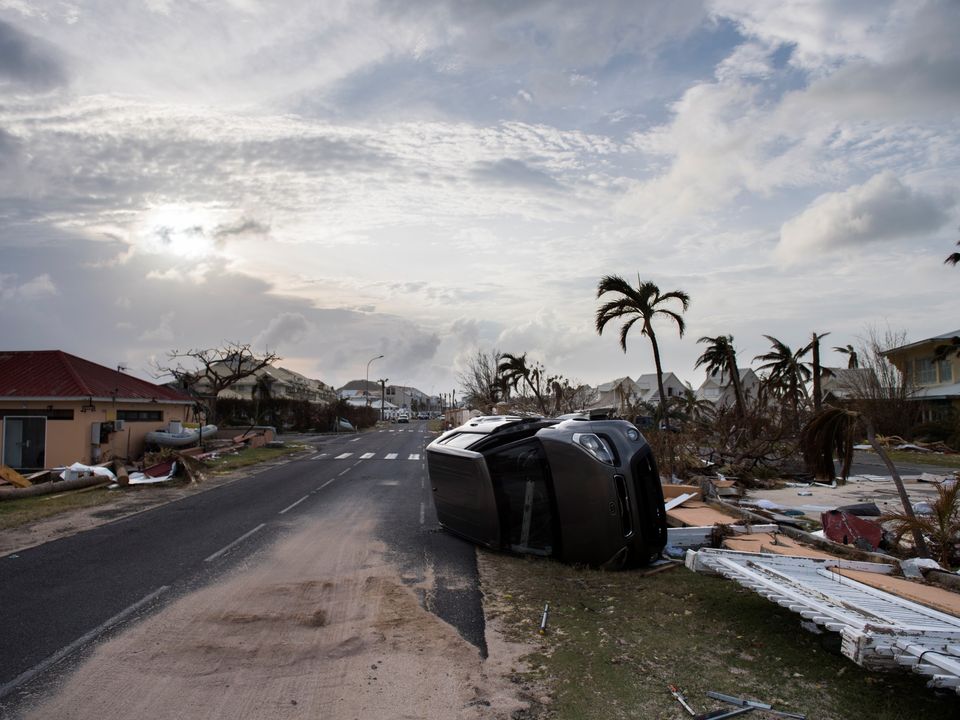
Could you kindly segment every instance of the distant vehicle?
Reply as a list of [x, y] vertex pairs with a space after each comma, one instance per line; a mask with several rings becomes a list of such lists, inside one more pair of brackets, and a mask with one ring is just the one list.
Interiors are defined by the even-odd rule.
[[397, 415], [397, 423], [409, 423], [410, 419], [409, 413], [405, 411], [400, 411]]
[[514, 416], [479, 417], [440, 436], [427, 447], [428, 468], [438, 520], [444, 528], [474, 542], [494, 549], [556, 557], [565, 562], [608, 567], [633, 567], [646, 565], [658, 558], [667, 541], [666, 516], [659, 475], [651, 449], [635, 425], [623, 420], [521, 418]]
[[430, 419], [430, 415], [429, 412], [422, 411], [418, 413], [417, 418], [421, 420], [425, 420]]

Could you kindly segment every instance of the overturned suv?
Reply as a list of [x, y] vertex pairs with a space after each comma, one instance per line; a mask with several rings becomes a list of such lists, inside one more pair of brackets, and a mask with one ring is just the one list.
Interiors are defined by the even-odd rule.
[[635, 426], [625, 421], [574, 417], [554, 419], [492, 416], [476, 418], [440, 436], [427, 447], [428, 468], [438, 520], [444, 528], [472, 541], [491, 548], [523, 553], [553, 556], [565, 562], [610, 567], [644, 566], [657, 558], [667, 542], [666, 521], [659, 476], [651, 449]]

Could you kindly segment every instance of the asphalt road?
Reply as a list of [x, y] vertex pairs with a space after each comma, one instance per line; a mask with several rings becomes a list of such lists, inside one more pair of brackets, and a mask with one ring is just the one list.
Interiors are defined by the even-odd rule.
[[[890, 473], [879, 456], [872, 452], [862, 451], [854, 451], [854, 460], [851, 467], [853, 474], [864, 474], [889, 475]], [[952, 474], [956, 468], [936, 465], [936, 455], [932, 455], [928, 458], [924, 458], [925, 462], [906, 462], [898, 461], [894, 463], [900, 475], [918, 475], [922, 473], [945, 474]]]
[[83, 657], [98, 642], [183, 594], [199, 588], [242, 562], [250, 560], [296, 522], [336, 511], [337, 503], [361, 495], [380, 518], [377, 533], [409, 584], [420, 584], [429, 572], [434, 590], [420, 592], [423, 605], [456, 628], [461, 635], [485, 653], [483, 620], [474, 547], [438, 529], [427, 480], [424, 448], [433, 436], [426, 431], [426, 424], [418, 421], [353, 435], [324, 436], [315, 440], [316, 452], [280, 466], [268, 468], [249, 477], [78, 534], [0, 558], [0, 716], [13, 711], [20, 700], [38, 691]]

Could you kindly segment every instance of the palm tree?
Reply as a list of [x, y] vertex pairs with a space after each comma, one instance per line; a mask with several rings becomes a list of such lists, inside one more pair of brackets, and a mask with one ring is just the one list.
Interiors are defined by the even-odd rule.
[[498, 372], [505, 386], [518, 391], [521, 382], [525, 383], [530, 389], [536, 400], [542, 415], [547, 415], [546, 401], [541, 390], [541, 381], [543, 377], [543, 368], [538, 362], [531, 366], [527, 364], [526, 353], [519, 355], [513, 355], [509, 353], [502, 353], [498, 368]]
[[689, 294], [679, 290], [661, 294], [657, 285], [648, 281], [641, 281], [638, 274], [638, 284], [636, 289], [620, 276], [606, 275], [598, 282], [597, 299], [608, 293], [620, 294], [618, 298], [604, 303], [596, 312], [595, 324], [598, 334], [602, 335], [603, 329], [611, 320], [618, 319], [623, 320], [620, 331], [620, 346], [626, 354], [627, 335], [636, 322], [641, 321], [641, 333], [649, 338], [653, 351], [658, 385], [660, 406], [665, 425], [669, 427], [666, 409], [666, 397], [663, 385], [663, 374], [658, 344], [652, 321], [657, 316], [666, 316], [676, 323], [681, 338], [685, 330], [685, 323], [681, 314], [666, 307], [670, 302], [679, 301], [683, 312], [689, 308]]
[[813, 416], [802, 429], [800, 437], [800, 448], [808, 465], [812, 467], [818, 477], [833, 477], [833, 454], [835, 450], [842, 463], [840, 476], [842, 483], [848, 478], [853, 455], [853, 450], [861, 423], [865, 430], [868, 442], [887, 467], [895, 484], [903, 509], [903, 518], [914, 524], [910, 527], [918, 553], [922, 557], [929, 557], [927, 546], [901, 477], [890, 458], [877, 440], [873, 423], [869, 416], [851, 410], [828, 407]]
[[715, 418], [716, 410], [712, 402], [704, 398], [698, 398], [696, 393], [690, 388], [684, 388], [682, 394], [669, 397], [669, 404], [680, 416], [693, 422], [710, 422]]
[[848, 363], [847, 365], [848, 369], [855, 369], [859, 367], [859, 362], [858, 353], [852, 345], [849, 344], [844, 347], [834, 347], [833, 350], [839, 352], [848, 356]]
[[[948, 256], [945, 260], [945, 264], [957, 265], [960, 261], [960, 252], [954, 252]], [[956, 245], [960, 245], [960, 241], [958, 241]]]
[[737, 417], [743, 419], [745, 411], [745, 401], [736, 360], [736, 356], [732, 335], [721, 335], [714, 337], [707, 336], [699, 338], [698, 343], [708, 343], [707, 347], [701, 356], [696, 360], [695, 369], [705, 364], [706, 370], [712, 377], [727, 375], [734, 391]]
[[799, 405], [806, 396], [805, 383], [810, 380], [812, 374], [810, 368], [801, 359], [810, 349], [810, 344], [795, 352], [775, 337], [764, 335], [772, 344], [772, 351], [754, 358], [765, 362], [758, 369], [767, 371], [766, 383], [773, 392], [788, 404], [791, 409], [795, 426], [799, 426]]
[[894, 523], [894, 532], [898, 541], [904, 534], [918, 530], [924, 537], [929, 539], [933, 550], [938, 557], [938, 562], [945, 568], [949, 568], [960, 539], [960, 482], [949, 485], [942, 483], [936, 486], [938, 497], [931, 504], [932, 512], [928, 515], [911, 517], [905, 513], [887, 513], [880, 519]]

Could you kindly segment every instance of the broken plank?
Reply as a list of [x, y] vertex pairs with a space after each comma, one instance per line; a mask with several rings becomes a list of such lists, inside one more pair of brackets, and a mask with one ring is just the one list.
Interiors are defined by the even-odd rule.
[[0, 465], [0, 477], [16, 487], [26, 488], [32, 486], [31, 482], [17, 471], [5, 465]]

